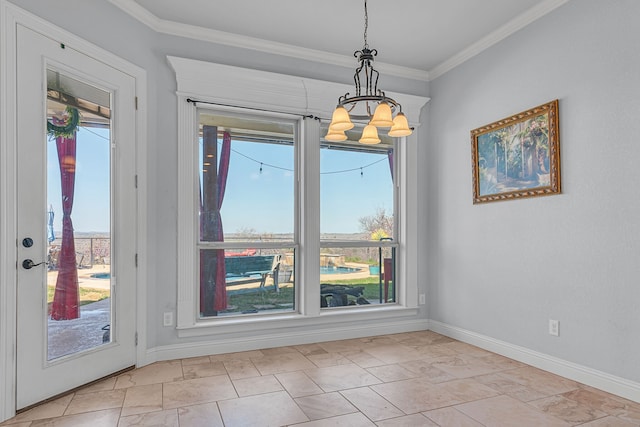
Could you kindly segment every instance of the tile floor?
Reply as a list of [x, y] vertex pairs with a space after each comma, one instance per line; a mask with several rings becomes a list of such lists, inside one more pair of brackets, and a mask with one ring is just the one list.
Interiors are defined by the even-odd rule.
[[30, 410], [0, 425], [18, 427], [57, 426], [205, 426], [209, 427], [326, 426], [463, 426], [581, 426], [600, 427], [640, 426], [640, 404], [623, 399], [429, 331], [365, 338], [159, 362], [104, 381]]

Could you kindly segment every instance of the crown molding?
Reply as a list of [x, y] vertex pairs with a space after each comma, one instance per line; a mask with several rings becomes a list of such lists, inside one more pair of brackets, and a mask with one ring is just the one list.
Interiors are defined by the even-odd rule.
[[[351, 56], [342, 55], [276, 42], [185, 24], [159, 18], [132, 0], [108, 0], [113, 4], [137, 20], [159, 33], [194, 39], [218, 44], [247, 49], [316, 62], [351, 68], [357, 65], [357, 61]], [[377, 69], [384, 74], [421, 81], [429, 81], [429, 75], [427, 71], [380, 62], [376, 62]]]
[[497, 43], [503, 40], [533, 22], [564, 4], [570, 0], [546, 0], [510, 21], [447, 60], [429, 71], [429, 80], [432, 80], [442, 75]]
[[[348, 56], [276, 42], [190, 25], [178, 23], [172, 21], [160, 20], [157, 31], [166, 34], [183, 37], [240, 48], [248, 49], [305, 60], [324, 63], [351, 68], [357, 66], [357, 62], [353, 56]], [[376, 61], [376, 66], [380, 72], [389, 75], [421, 81], [429, 81], [429, 74], [424, 71]], [[120, 1], [130, 1], [128, 0], [116, 0]]]
[[139, 4], [132, 0], [107, 0], [137, 20], [158, 32], [160, 27], [161, 20]]
[[[241, 35], [176, 22], [159, 18], [133, 0], [108, 0], [113, 4], [148, 27], [159, 33], [205, 41], [240, 48], [247, 49], [316, 62], [351, 68], [355, 65], [353, 57], [342, 55]], [[376, 62], [378, 70], [388, 75], [420, 81], [430, 81], [442, 75], [547, 14], [570, 0], [546, 0], [510, 21], [468, 47], [432, 69], [427, 71], [380, 62]]]

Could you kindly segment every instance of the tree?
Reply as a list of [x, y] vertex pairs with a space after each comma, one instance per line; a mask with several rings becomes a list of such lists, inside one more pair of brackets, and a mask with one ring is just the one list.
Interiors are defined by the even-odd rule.
[[250, 227], [247, 227], [243, 226], [238, 229], [235, 234], [238, 238], [245, 239], [253, 239], [257, 238], [257, 233], [255, 229]]
[[394, 220], [393, 215], [387, 215], [386, 210], [382, 207], [377, 207], [375, 214], [359, 218], [359, 222], [362, 230], [368, 234], [373, 240], [378, 240], [382, 237], [393, 237], [393, 226]]

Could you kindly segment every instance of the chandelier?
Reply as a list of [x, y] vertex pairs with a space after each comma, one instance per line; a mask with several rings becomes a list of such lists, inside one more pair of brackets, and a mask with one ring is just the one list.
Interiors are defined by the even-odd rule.
[[[343, 141], [347, 139], [345, 132], [355, 127], [351, 120], [364, 121], [368, 122], [364, 129], [359, 142], [363, 144], [377, 144], [381, 142], [378, 133], [378, 128], [390, 128], [388, 135], [392, 137], [399, 137], [411, 135], [412, 131], [399, 103], [388, 97], [378, 87], [379, 72], [373, 68], [374, 57], [378, 54], [377, 49], [370, 49], [367, 40], [368, 21], [367, 0], [364, 0], [364, 47], [360, 50], [354, 52], [354, 57], [358, 58], [359, 64], [355, 71], [354, 77], [355, 87], [355, 95], [351, 96], [347, 93], [339, 98], [337, 106], [333, 113], [331, 122], [325, 139], [329, 141]], [[392, 115], [397, 111], [396, 117]]]

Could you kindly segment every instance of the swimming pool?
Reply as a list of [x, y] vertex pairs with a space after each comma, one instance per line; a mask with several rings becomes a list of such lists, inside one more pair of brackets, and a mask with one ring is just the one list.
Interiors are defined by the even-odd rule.
[[[326, 266], [320, 266], [320, 275], [342, 274], [346, 274], [358, 272], [361, 269], [350, 267]], [[110, 279], [110, 273], [106, 272], [104, 273], [95, 273], [90, 275], [91, 278], [98, 279]]]
[[360, 270], [357, 268], [349, 267], [327, 266], [321, 266], [320, 269], [320, 274], [324, 275], [333, 274], [346, 274], [358, 272]]

